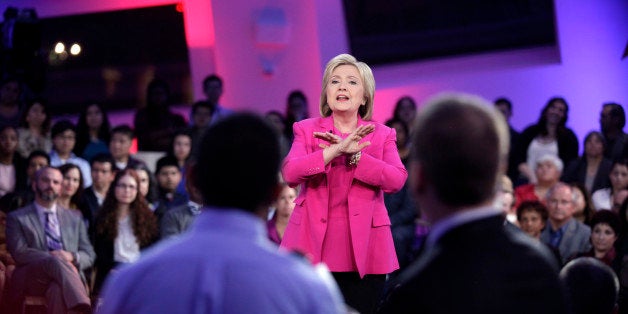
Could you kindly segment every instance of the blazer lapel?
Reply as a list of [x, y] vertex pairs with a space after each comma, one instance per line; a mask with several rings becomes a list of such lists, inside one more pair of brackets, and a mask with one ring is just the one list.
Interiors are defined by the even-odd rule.
[[[371, 141], [374, 135], [377, 130], [375, 128], [371, 133], [362, 138], [362, 140], [360, 140], [360, 143], [368, 141]], [[368, 121], [362, 120], [362, 119], [359, 115], [358, 117], [358, 126], [372, 124], [376, 127], [377, 127], [376, 125], [371, 122], [373, 121]], [[368, 149], [370, 147], [368, 146], [364, 149]]]
[[26, 218], [31, 226], [33, 226], [32, 230], [36, 234], [38, 241], [37, 245], [38, 247], [47, 249], [48, 248], [44, 230], [45, 226], [43, 226], [37, 211], [35, 205], [31, 205], [29, 212]]
[[[328, 132], [333, 131], [334, 126], [333, 123], [333, 119], [330, 115], [330, 117], [320, 118], [319, 123], [318, 130], [315, 131], [322, 132]], [[328, 145], [330, 144], [326, 141], [316, 138], [315, 138], [313, 142], [316, 146], [313, 150], [322, 149], [319, 144], [323, 144]]]
[[[560, 243], [559, 246], [559, 251], [564, 252], [569, 252], [571, 249], [570, 245], [571, 246], [573, 242], [574, 241], [569, 241], [573, 238], [575, 230], [574, 232], [574, 230], [576, 225], [575, 223], [575, 219], [571, 218], [566, 227]], [[571, 256], [566, 256], [563, 258], [568, 258]]]

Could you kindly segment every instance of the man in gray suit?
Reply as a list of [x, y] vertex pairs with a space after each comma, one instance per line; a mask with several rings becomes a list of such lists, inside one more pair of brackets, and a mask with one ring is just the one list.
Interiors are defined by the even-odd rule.
[[549, 214], [548, 224], [541, 234], [541, 241], [559, 250], [563, 264], [580, 252], [586, 252], [591, 249], [590, 240], [591, 231], [589, 227], [573, 218], [575, 210], [575, 201], [572, 187], [564, 183], [556, 183], [548, 192], [546, 202]]
[[55, 203], [61, 189], [62, 175], [58, 168], [46, 167], [38, 171], [32, 184], [35, 195], [34, 203], [10, 213], [7, 218], [7, 246], [17, 265], [10, 286], [12, 300], [21, 300], [25, 294], [46, 296], [48, 313], [62, 313], [71, 312], [86, 313], [90, 311], [90, 299], [81, 277], [82, 271], [93, 264], [96, 255], [89, 241], [84, 223], [80, 213], [63, 208]]

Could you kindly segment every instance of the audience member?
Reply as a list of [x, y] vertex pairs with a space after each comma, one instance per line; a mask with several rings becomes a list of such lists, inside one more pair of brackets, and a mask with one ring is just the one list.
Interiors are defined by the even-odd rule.
[[279, 140], [280, 146], [280, 150], [282, 159], [285, 158], [289, 151], [291, 144], [291, 140], [287, 137], [286, 132], [287, 127], [285, 119], [282, 114], [278, 111], [273, 110], [265, 113], [265, 120], [270, 123], [270, 125], [274, 127], [278, 134], [277, 135]]
[[91, 168], [92, 185], [84, 190], [82, 194], [82, 198], [81, 202], [84, 206], [82, 209], [83, 216], [86, 221], [90, 236], [94, 235], [94, 227], [95, 219], [102, 205], [115, 176], [115, 168], [113, 158], [107, 154], [100, 154], [93, 157], [90, 164]]
[[81, 212], [81, 217], [83, 212], [82, 199], [83, 188], [82, 175], [79, 167], [71, 163], [67, 163], [57, 168], [61, 171], [63, 177], [59, 196], [57, 199], [57, 204], [67, 209], [72, 209]]
[[11, 280], [12, 275], [15, 269], [16, 265], [15, 261], [7, 250], [6, 242], [7, 244], [6, 231], [6, 213], [11, 211], [15, 208], [10, 208], [13, 204], [9, 198], [2, 197], [0, 200], [0, 309], [7, 310], [3, 298], [6, 294], [8, 284]]
[[177, 191], [177, 187], [181, 181], [182, 177], [182, 172], [178, 165], [178, 161], [172, 156], [164, 156], [157, 161], [156, 168], [156, 173], [158, 197], [159, 204], [154, 211], [159, 221], [167, 211], [175, 207], [186, 204], [188, 200], [186, 195], [182, 194]]
[[194, 159], [197, 155], [198, 149], [198, 145], [207, 128], [209, 127], [212, 115], [212, 107], [208, 101], [202, 100], [204, 101], [198, 101], [193, 104], [190, 115], [190, 124], [189, 131], [191, 135], [192, 139], [192, 150], [191, 154]]
[[77, 140], [74, 152], [89, 162], [96, 155], [109, 153], [110, 131], [111, 127], [107, 113], [104, 108], [100, 103], [93, 102], [89, 102], [82, 110], [79, 116], [77, 124]]
[[[273, 249], [265, 231], [264, 222], [268, 214], [268, 208], [277, 191], [278, 167], [280, 162], [278, 142], [272, 130], [261, 118], [239, 114], [223, 120], [210, 127], [200, 146], [199, 157], [203, 162], [196, 165], [195, 175], [190, 178], [203, 196], [205, 206], [187, 234], [176, 241], [164, 241], [134, 265], [116, 272], [106, 286], [101, 314], [125, 313], [203, 313], [339, 313], [343, 311], [339, 295], [331, 291], [310, 266], [291, 255]], [[231, 137], [238, 133], [237, 141]]]
[[[517, 219], [519, 227], [521, 230], [536, 240], [542, 243], [540, 237], [542, 232], [546, 227], [549, 214], [545, 205], [539, 201], [524, 201], [517, 208]], [[560, 253], [558, 249], [547, 244], [543, 243], [553, 254], [555, 262], [560, 266], [562, 263]]]
[[391, 128], [395, 129], [396, 135], [396, 140], [397, 148], [401, 160], [404, 165], [407, 166], [408, 161], [410, 153], [410, 145], [409, 128], [407, 124], [402, 120], [392, 118], [386, 121], [385, 125]]
[[298, 193], [296, 188], [292, 188], [286, 183], [281, 183], [282, 187], [278, 196], [274, 203], [274, 211], [270, 220], [267, 221], [268, 236], [270, 240], [278, 245], [280, 245], [291, 215], [295, 206], [294, 200], [296, 199]]
[[23, 109], [20, 102], [21, 89], [20, 82], [16, 77], [10, 77], [3, 80], [0, 85], [0, 127], [7, 125], [13, 126], [14, 128], [18, 128]]
[[97, 256], [95, 265], [96, 269], [95, 294], [98, 294], [104, 281], [112, 270], [124, 265], [136, 262], [140, 257], [141, 251], [155, 242], [158, 237], [158, 228], [157, 221], [139, 192], [138, 176], [133, 169], [127, 169], [117, 172], [98, 216], [96, 224], [96, 235], [94, 245]]
[[495, 207], [502, 209], [503, 214], [508, 222], [516, 225], [518, 220], [516, 211], [515, 202], [515, 197], [513, 188], [513, 184], [507, 175], [503, 175], [499, 181], [499, 183], [496, 194], [496, 202]]
[[82, 313], [91, 313], [90, 299], [81, 279], [83, 270], [92, 265], [95, 255], [80, 214], [60, 206], [56, 202], [61, 188], [62, 176], [58, 168], [44, 167], [36, 173], [33, 188], [36, 192], [34, 203], [10, 213], [7, 218], [7, 247], [17, 265], [11, 281], [11, 300], [17, 301], [22, 300], [24, 294], [45, 296], [49, 313], [65, 313], [69, 310]]
[[573, 189], [575, 201], [575, 209], [573, 217], [577, 220], [587, 225], [591, 226], [590, 221], [595, 211], [590, 195], [584, 186], [580, 183], [570, 183]]
[[192, 137], [190, 132], [186, 129], [183, 129], [176, 132], [173, 137], [173, 141], [167, 155], [174, 157], [177, 161], [179, 167], [181, 171], [182, 176], [180, 181], [176, 188], [177, 193], [184, 195], [185, 197], [189, 197], [186, 190], [186, 166], [188, 162], [191, 158], [192, 148]]
[[[187, 204], [176, 207], [166, 212], [161, 220], [160, 229], [161, 239], [165, 239], [174, 236], [178, 235], [184, 232], [188, 229], [199, 214], [203, 203], [202, 196], [199, 190], [193, 185], [191, 180], [187, 180], [185, 185], [189, 199]], [[195, 175], [194, 170], [194, 162], [191, 162], [186, 171], [186, 176], [190, 178]]]
[[577, 182], [585, 186], [589, 194], [597, 190], [610, 187], [609, 176], [612, 165], [612, 161], [604, 157], [604, 152], [605, 142], [601, 133], [594, 131], [587, 134], [584, 141], [584, 152], [583, 156], [571, 162], [563, 173], [561, 181], [570, 183]]
[[512, 116], [513, 110], [511, 101], [507, 98], [501, 97], [494, 101], [494, 105], [497, 110], [502, 114], [505, 120], [508, 125], [510, 138], [510, 145], [508, 159], [508, 166], [506, 174], [515, 185], [521, 185], [519, 184], [526, 181], [521, 179], [523, 178], [519, 178], [519, 174], [517, 161], [516, 157], [517, 149], [520, 138], [520, 133], [514, 129], [510, 122]]
[[214, 74], [206, 76], [203, 82], [203, 91], [206, 97], [206, 101], [209, 103], [211, 110], [211, 116], [209, 124], [211, 125], [224, 118], [232, 114], [234, 112], [231, 110], [223, 107], [219, 102], [220, 98], [223, 93], [223, 86], [224, 88], [223, 80], [218, 76]]
[[25, 166], [25, 160], [17, 153], [18, 137], [15, 127], [8, 125], [0, 127], [0, 197], [1, 197], [8, 193], [23, 189], [26, 185]]
[[523, 231], [531, 237], [540, 241], [541, 232], [545, 229], [547, 219], [549, 214], [545, 205], [536, 199], [532, 201], [523, 201], [517, 208], [517, 217], [518, 223], [522, 231]]
[[109, 144], [109, 150], [114, 160], [115, 170], [118, 171], [128, 168], [135, 168], [136, 165], [144, 163], [143, 162], [131, 156], [131, 152], [130, 151], [135, 134], [131, 128], [127, 125], [115, 126], [111, 131], [111, 138]]
[[303, 92], [299, 90], [294, 90], [289, 93], [286, 103], [285, 120], [285, 124], [286, 128], [284, 133], [290, 144], [291, 144], [294, 139], [293, 126], [294, 123], [309, 118], [309, 111], [307, 98]]
[[15, 199], [21, 204], [28, 204], [33, 202], [35, 198], [35, 192], [32, 187], [32, 183], [34, 182], [34, 176], [36, 172], [40, 169], [44, 167], [49, 166], [50, 162], [48, 154], [43, 152], [44, 151], [34, 150], [29, 156], [26, 161], [26, 184], [21, 188], [16, 189], [13, 193], [9, 193], [4, 196], [9, 198], [7, 199]]
[[626, 145], [628, 141], [628, 135], [623, 131], [626, 121], [625, 111], [621, 105], [617, 103], [605, 103], [602, 107], [599, 120], [601, 132], [607, 144], [604, 149], [604, 156], [610, 160], [615, 160], [626, 156], [624, 153]]
[[[618, 264], [615, 260], [617, 255], [616, 253], [615, 244], [619, 237], [621, 230], [621, 222], [617, 214], [609, 210], [600, 210], [595, 213], [591, 220], [591, 232], [590, 241], [592, 248], [586, 252], [580, 252], [576, 257], [594, 257], [610, 267], [613, 267]], [[619, 269], [614, 270], [619, 274]]]
[[331, 59], [327, 64], [324, 72], [320, 102], [321, 117], [303, 120], [294, 124], [295, 138], [291, 149], [283, 164], [282, 173], [285, 181], [292, 187], [301, 186], [301, 191], [281, 244], [285, 248], [302, 252], [316, 263], [323, 262], [329, 267], [343, 294], [348, 305], [363, 313], [373, 313], [383, 292], [387, 275], [399, 268], [390, 226], [391, 222], [385, 207], [383, 194], [398, 192], [403, 186], [408, 176], [397, 151], [395, 130], [372, 121], [375, 82], [371, 69], [364, 63], [347, 54], [341, 54]]
[[628, 158], [621, 158], [613, 162], [609, 176], [611, 184], [610, 187], [597, 190], [593, 192], [591, 196], [594, 208], [597, 210], [606, 209], [613, 210], [618, 212], [619, 207], [615, 206], [615, 204], [621, 205], [621, 202], [615, 203], [613, 200], [614, 196], [618, 195], [623, 190], [628, 188]]
[[581, 257], [570, 262], [560, 271], [560, 278], [566, 290], [566, 296], [570, 309], [570, 313], [577, 314], [612, 314], [616, 313], [617, 297], [619, 289], [618, 279], [612, 269], [598, 260], [590, 257]]
[[548, 224], [541, 234], [541, 241], [559, 250], [561, 258], [563, 264], [576, 254], [587, 251], [592, 247], [589, 241], [591, 233], [590, 227], [580, 222], [573, 217], [575, 209], [575, 194], [572, 187], [563, 183], [558, 183], [549, 190], [546, 200], [549, 214]]
[[130, 168], [136, 170], [139, 180], [139, 191], [146, 201], [151, 211], [155, 211], [159, 205], [156, 179], [148, 167], [144, 163], [140, 163]]
[[[412, 246], [415, 242], [416, 220], [418, 211], [414, 200], [408, 187], [407, 181], [402, 188], [396, 193], [384, 193], [384, 203], [391, 221], [391, 230], [396, 253], [400, 266], [401, 270], [412, 260]], [[410, 153], [409, 140], [409, 129], [403, 120], [390, 119], [384, 124], [389, 127], [395, 129], [396, 135], [396, 143], [400, 158], [403, 164], [407, 167]]]
[[414, 128], [416, 120], [417, 112], [417, 106], [415, 100], [411, 97], [406, 95], [398, 99], [395, 105], [393, 112], [392, 119], [397, 120], [403, 120], [410, 130], [409, 134], [412, 135], [414, 134]]
[[515, 208], [522, 202], [528, 200], [537, 200], [544, 202], [549, 189], [559, 181], [563, 167], [563, 163], [559, 158], [551, 154], [546, 154], [538, 158], [533, 169], [535, 173], [536, 183], [532, 183], [519, 186], [515, 189]]
[[412, 156], [410, 169], [412, 189], [424, 218], [433, 224], [421, 254], [398, 278], [398, 283], [391, 291], [380, 310], [383, 313], [402, 313], [418, 311], [425, 313], [565, 313], [565, 305], [557, 275], [558, 269], [548, 250], [517, 230], [505, 226], [501, 210], [493, 207], [496, 182], [505, 166], [508, 149], [508, 130], [504, 120], [488, 102], [474, 96], [461, 94], [447, 94], [434, 99], [424, 106], [418, 117], [416, 133], [413, 137]]
[[51, 116], [44, 101], [40, 99], [29, 101], [22, 116], [18, 130], [18, 151], [22, 157], [26, 158], [33, 150], [41, 150], [47, 153], [51, 151], [52, 147], [52, 143], [50, 135], [51, 120]]
[[68, 120], [60, 120], [53, 125], [51, 133], [53, 145], [53, 148], [50, 154], [50, 166], [57, 167], [67, 163], [72, 163], [78, 166], [81, 171], [83, 179], [83, 188], [87, 187], [91, 185], [91, 171], [89, 163], [85, 160], [76, 156], [73, 152], [76, 141], [76, 129], [74, 124]]
[[566, 126], [568, 115], [568, 106], [564, 98], [555, 97], [550, 99], [543, 109], [537, 123], [528, 127], [521, 133], [520, 142], [517, 148], [516, 159], [518, 169], [521, 175], [528, 179], [529, 183], [535, 183], [536, 179], [533, 171], [535, 162], [539, 157], [547, 154], [551, 154], [559, 157], [564, 165], [568, 165], [570, 162], [578, 157], [578, 140], [574, 132]]
[[615, 269], [619, 269], [619, 274], [620, 290], [618, 303], [619, 305], [619, 313], [628, 313], [628, 240], [628, 201], [624, 201], [621, 207], [618, 215], [621, 223], [622, 232], [620, 234], [620, 238], [617, 242], [616, 248], [617, 252]]
[[186, 126], [184, 118], [180, 115], [170, 111], [170, 87], [165, 81], [158, 79], [154, 79], [148, 85], [147, 90], [146, 107], [139, 109], [136, 113], [134, 119], [135, 130], [137, 137], [137, 143], [139, 151], [151, 151], [166, 152], [168, 149], [175, 131]]

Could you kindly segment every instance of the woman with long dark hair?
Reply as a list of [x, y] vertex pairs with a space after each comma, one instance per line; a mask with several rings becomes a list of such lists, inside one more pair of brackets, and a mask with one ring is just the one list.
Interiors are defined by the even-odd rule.
[[536, 178], [533, 170], [536, 160], [541, 156], [549, 154], [558, 156], [562, 161], [565, 166], [578, 157], [578, 140], [574, 132], [566, 126], [568, 115], [568, 105], [565, 99], [560, 97], [555, 97], [550, 99], [543, 109], [536, 124], [529, 126], [521, 133], [520, 142], [516, 155], [516, 160], [520, 174], [526, 180], [531, 183], [536, 183]]
[[77, 138], [74, 150], [75, 154], [89, 161], [95, 156], [104, 153], [109, 153], [109, 145], [111, 125], [105, 108], [99, 103], [95, 102], [89, 102], [83, 109], [80, 114], [77, 124]]
[[155, 242], [158, 237], [158, 227], [156, 217], [150, 210], [140, 191], [139, 178], [135, 170], [131, 169], [126, 169], [117, 173], [97, 218], [96, 227], [96, 234], [94, 246], [97, 254], [96, 265], [97, 273], [94, 291], [98, 292], [110, 271], [120, 265], [132, 263], [138, 260], [142, 250]]

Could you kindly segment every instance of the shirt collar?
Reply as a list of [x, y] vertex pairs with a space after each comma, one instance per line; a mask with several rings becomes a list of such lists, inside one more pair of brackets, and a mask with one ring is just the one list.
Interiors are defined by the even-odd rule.
[[47, 212], [51, 212], [54, 214], [58, 213], [57, 212], [57, 206], [54, 202], [51, 208], [47, 208], [42, 206], [36, 202], [33, 202], [34, 205], [38, 213], [43, 216]]
[[478, 207], [465, 210], [456, 213], [434, 224], [426, 240], [426, 246], [429, 247], [433, 246], [442, 236], [450, 230], [458, 226], [477, 220], [487, 218], [493, 216], [500, 215], [502, 211], [492, 206], [488, 206], [484, 207]]

